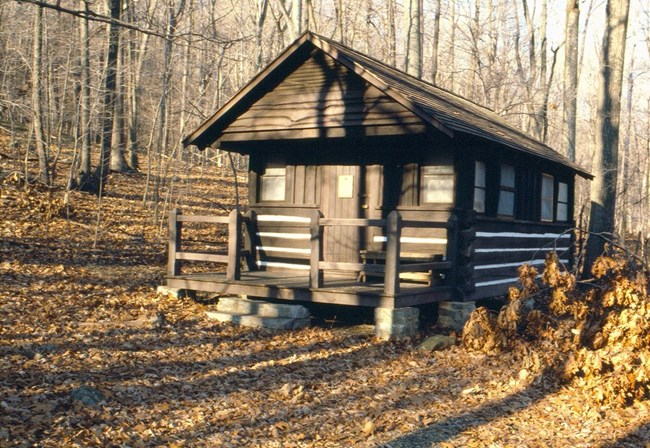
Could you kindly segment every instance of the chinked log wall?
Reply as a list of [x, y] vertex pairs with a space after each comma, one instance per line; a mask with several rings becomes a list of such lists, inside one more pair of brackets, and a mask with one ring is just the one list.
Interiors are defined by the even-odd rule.
[[[309, 218], [309, 288], [322, 288], [324, 280], [324, 270], [338, 270], [355, 271], [367, 274], [384, 274], [384, 296], [394, 296], [400, 293], [400, 273], [433, 271], [446, 273], [447, 287], [456, 288], [459, 284], [463, 290], [472, 289], [471, 279], [463, 278], [462, 269], [469, 259], [467, 252], [469, 242], [461, 242], [463, 231], [455, 215], [447, 223], [403, 220], [400, 214], [396, 211], [391, 212], [386, 219], [333, 219], [323, 218], [320, 212], [315, 210]], [[245, 258], [249, 270], [255, 270], [260, 263], [256, 261], [257, 243], [257, 220], [254, 212], [249, 212], [244, 216], [233, 210], [228, 217], [217, 216], [184, 215], [177, 209], [170, 212], [169, 227], [169, 240], [168, 273], [170, 277], [181, 275], [182, 261], [197, 261], [227, 263], [226, 279], [229, 283], [241, 280], [241, 259]], [[323, 228], [328, 226], [380, 227], [385, 229], [386, 240], [386, 256], [385, 265], [323, 261]], [[421, 263], [402, 263], [400, 256], [400, 239], [403, 228], [448, 229], [447, 260]], [[224, 224], [228, 226], [228, 253], [182, 251], [182, 229], [185, 222]], [[460, 269], [462, 281], [456, 282]]]

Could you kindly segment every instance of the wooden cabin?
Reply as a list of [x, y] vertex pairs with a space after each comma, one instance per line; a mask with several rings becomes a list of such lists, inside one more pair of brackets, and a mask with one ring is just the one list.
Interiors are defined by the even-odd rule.
[[[564, 264], [572, 264], [574, 215], [574, 183], [576, 175], [590, 179], [590, 174], [546, 145], [523, 133], [489, 110], [321, 36], [305, 33], [216, 113], [185, 139], [185, 145], [219, 148], [249, 156], [249, 211], [244, 215], [234, 211], [229, 218], [185, 216], [175, 210], [170, 220], [170, 253], [168, 285], [172, 287], [293, 300], [398, 308], [444, 300], [469, 301], [502, 295], [517, 281], [517, 267], [524, 263], [542, 265], [547, 251], [556, 250]], [[181, 226], [187, 221], [206, 221], [230, 226], [228, 255], [183, 252]], [[179, 264], [193, 259], [229, 264], [225, 273], [183, 274]]]

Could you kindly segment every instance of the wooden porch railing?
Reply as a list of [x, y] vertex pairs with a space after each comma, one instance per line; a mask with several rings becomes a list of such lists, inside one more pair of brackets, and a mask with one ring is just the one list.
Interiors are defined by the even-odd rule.
[[[309, 288], [323, 288], [324, 270], [339, 270], [354, 271], [366, 274], [379, 274], [384, 276], [384, 295], [393, 297], [400, 292], [400, 273], [436, 271], [447, 274], [449, 287], [454, 287], [456, 282], [457, 258], [459, 238], [459, 227], [454, 216], [447, 222], [438, 222], [403, 220], [397, 211], [393, 211], [384, 219], [339, 219], [323, 218], [319, 210], [310, 215], [309, 227], [310, 241], [309, 274]], [[179, 209], [170, 211], [169, 226], [169, 243], [168, 276], [177, 276], [181, 274], [181, 262], [186, 261], [203, 261], [227, 264], [226, 279], [230, 281], [241, 280], [241, 264], [242, 256], [246, 258], [249, 270], [255, 270], [256, 217], [254, 212], [250, 212], [243, 216], [233, 210], [228, 217], [189, 215], [182, 215]], [[359, 263], [323, 261], [323, 228], [329, 226], [380, 227], [385, 229], [386, 241], [385, 265]], [[403, 263], [400, 256], [400, 239], [404, 228], [427, 228], [447, 229], [447, 248], [446, 261]], [[198, 222], [228, 225], [228, 253], [191, 252], [182, 250], [182, 230], [184, 222]]]
[[[249, 270], [254, 268], [254, 253], [252, 246], [252, 239], [250, 235], [254, 221], [254, 214], [250, 213], [244, 216], [234, 210], [227, 216], [183, 215], [179, 209], [175, 209], [170, 212], [169, 221], [168, 276], [177, 276], [181, 274], [182, 261], [201, 261], [227, 264], [226, 276], [228, 281], [241, 280], [241, 260], [243, 256], [247, 258]], [[184, 222], [190, 222], [224, 224], [228, 226], [228, 246], [227, 253], [215, 252], [194, 252], [182, 250], [182, 231]], [[246, 224], [244, 235], [241, 230], [242, 224]], [[246, 242], [242, 249], [242, 241]]]

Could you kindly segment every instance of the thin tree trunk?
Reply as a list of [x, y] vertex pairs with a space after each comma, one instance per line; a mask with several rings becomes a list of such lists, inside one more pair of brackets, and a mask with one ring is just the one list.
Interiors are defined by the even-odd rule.
[[299, 37], [303, 30], [303, 9], [302, 0], [292, 0], [291, 15], [293, 23], [294, 34], [293, 39]]
[[406, 32], [405, 69], [407, 73], [418, 78], [422, 77], [422, 21], [422, 0], [408, 0], [405, 6], [404, 15], [405, 34]]
[[[99, 194], [103, 194], [104, 187], [109, 174], [112, 142], [112, 133], [115, 103], [116, 78], [116, 74], [119, 45], [119, 34], [117, 25], [110, 23], [107, 26], [108, 43], [107, 50], [106, 65], [104, 79], [104, 97], [102, 117], [102, 128], [100, 158], [99, 163], [94, 172], [94, 177], [98, 181], [98, 185], [92, 185], [93, 191]], [[121, 4], [120, 0], [110, 0], [110, 14], [112, 19], [119, 20], [120, 16]]]
[[[91, 173], [91, 143], [90, 120], [90, 98], [91, 94], [90, 89], [90, 64], [89, 37], [88, 30], [90, 21], [86, 18], [81, 18], [80, 23], [81, 57], [81, 87], [80, 91], [81, 101], [81, 124], [80, 128], [81, 134], [81, 149], [79, 167], [76, 176], [76, 185], [83, 190], [83, 186], [89, 181], [89, 177]], [[84, 10], [89, 11], [89, 6], [87, 0], [83, 0]]]
[[622, 236], [624, 240], [629, 232], [631, 232], [631, 211], [630, 206], [631, 204], [630, 197], [634, 183], [630, 178], [630, 173], [631, 153], [630, 148], [632, 116], [632, 100], [634, 92], [634, 57], [632, 56], [628, 77], [628, 86], [626, 106], [626, 113], [627, 119], [624, 140], [620, 162], [622, 165], [622, 172], [623, 176], [622, 189], [620, 193], [622, 201], [622, 214], [621, 212], [622, 221], [620, 227]]
[[432, 48], [432, 56], [431, 54], [432, 62], [432, 67], [431, 71], [432, 79], [432, 83], [435, 84], [437, 83], [438, 71], [439, 43], [440, 29], [441, 7], [441, 0], [436, 0], [435, 3], [434, 24]]
[[336, 0], [335, 8], [337, 28], [338, 36], [338, 40], [341, 44], [346, 45], [345, 24], [345, 20], [344, 5], [343, 0]]
[[451, 19], [450, 42], [449, 50], [450, 56], [449, 64], [450, 72], [450, 84], [449, 88], [451, 92], [455, 92], [455, 45], [456, 45], [455, 41], [456, 29], [457, 25], [456, 20], [456, 2], [452, 0], [451, 5]]
[[389, 64], [396, 68], [397, 63], [396, 38], [396, 25], [395, 0], [387, 0], [388, 18], [388, 51], [389, 49], [388, 60]]
[[124, 82], [125, 78], [124, 55], [124, 50], [123, 46], [119, 49], [116, 72], [116, 83], [113, 126], [112, 133], [112, 142], [110, 166], [110, 172], [124, 173], [130, 170], [125, 158], [126, 146], [125, 105], [124, 98], [125, 93]]
[[256, 46], [257, 44], [256, 72], [262, 68], [264, 60], [264, 46], [262, 41], [263, 33], [263, 29], [267, 14], [268, 6], [268, 0], [260, 0], [260, 8], [257, 19]]
[[620, 113], [627, 28], [630, 4], [628, 0], [608, 0], [606, 10], [606, 21], [602, 47], [602, 58], [598, 94], [598, 108], [593, 173], [595, 177], [591, 184], [591, 198], [590, 231], [592, 235], [588, 240], [585, 262], [585, 269], [591, 269], [592, 264], [604, 249], [604, 241], [593, 234], [615, 233], [616, 200], [618, 173], [618, 156]]
[[[128, 58], [131, 68], [128, 85], [128, 98], [129, 108], [128, 131], [128, 165], [133, 170], [139, 169], [138, 157], [139, 145], [138, 128], [139, 124], [140, 104], [138, 90], [140, 86], [140, 82], [146, 51], [148, 47], [149, 34], [145, 33], [141, 34], [141, 40], [138, 49], [136, 43], [136, 32], [130, 29], [130, 41], [127, 49], [129, 57]], [[158, 2], [155, 0], [150, 3], [147, 13], [147, 17], [151, 17], [156, 10]], [[129, 3], [126, 11], [128, 16], [129, 21], [134, 21], [133, 14], [134, 3]]]
[[564, 152], [569, 159], [575, 161], [576, 155], [577, 106], [578, 78], [578, 55], [579, 23], [580, 13], [579, 0], [567, 0], [565, 36], [564, 91], [564, 121], [565, 125], [564, 142]]
[[33, 125], [39, 165], [39, 180], [49, 186], [51, 182], [49, 170], [48, 151], [44, 137], [42, 102], [42, 51], [43, 29], [43, 8], [39, 6], [35, 8], [33, 33], [32, 90]]

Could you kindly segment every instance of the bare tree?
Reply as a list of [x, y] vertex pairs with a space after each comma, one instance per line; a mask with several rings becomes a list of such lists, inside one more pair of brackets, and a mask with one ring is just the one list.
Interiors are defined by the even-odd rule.
[[433, 30], [431, 62], [431, 71], [432, 81], [435, 85], [437, 81], [438, 72], [439, 46], [440, 26], [441, 14], [441, 0], [435, 0], [435, 6]]
[[[591, 185], [591, 208], [589, 229], [592, 234], [615, 233], [616, 198], [618, 173], [619, 128], [625, 52], [630, 0], [608, 0], [606, 10], [606, 20], [602, 46], [602, 60], [599, 80], [597, 125], [593, 172], [595, 177]], [[588, 241], [585, 263], [585, 268], [590, 269], [593, 262], [604, 248], [604, 239], [592, 236]]]
[[405, 40], [406, 44], [405, 57], [405, 69], [408, 74], [420, 78], [422, 77], [422, 49], [423, 45], [422, 22], [422, 0], [407, 0], [404, 12]]
[[45, 140], [43, 125], [42, 94], [42, 55], [43, 33], [43, 8], [39, 6], [35, 8], [33, 30], [33, 47], [32, 70], [32, 94], [33, 124], [36, 148], [39, 165], [39, 180], [48, 186], [51, 182], [49, 168], [49, 158]]
[[576, 143], [577, 115], [578, 69], [578, 62], [579, 50], [578, 46], [579, 32], [579, 23], [580, 13], [579, 0], [567, 0], [566, 13], [565, 42], [564, 81], [564, 121], [565, 125], [564, 140], [564, 150], [567, 157], [575, 161]]
[[[115, 104], [116, 80], [116, 76], [119, 47], [119, 33], [117, 24], [111, 22], [107, 24], [107, 38], [106, 63], [104, 76], [102, 113], [101, 146], [99, 163], [95, 169], [93, 176], [93, 182], [87, 184], [86, 191], [90, 191], [102, 195], [109, 174], [112, 143], [112, 134]], [[110, 18], [120, 21], [121, 0], [109, 0]]]
[[[88, 182], [91, 171], [91, 156], [90, 107], [90, 81], [90, 47], [88, 30], [89, 26], [89, 21], [87, 17], [80, 19], [80, 42], [81, 46], [80, 50], [80, 110], [81, 108], [80, 119], [81, 147], [79, 162], [75, 180], [76, 186], [80, 188]], [[86, 11], [89, 9], [88, 0], [82, 0], [83, 6]]]

